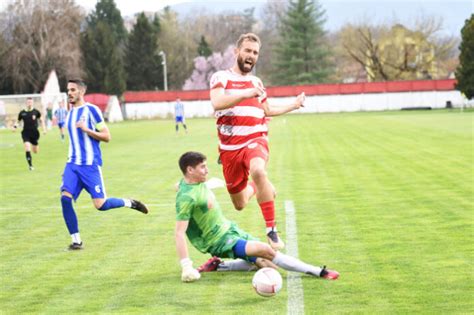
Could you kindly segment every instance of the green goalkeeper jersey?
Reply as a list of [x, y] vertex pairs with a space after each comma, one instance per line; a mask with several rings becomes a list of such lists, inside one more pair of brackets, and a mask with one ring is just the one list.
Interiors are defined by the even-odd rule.
[[176, 219], [179, 221], [190, 221], [186, 233], [189, 240], [195, 248], [204, 253], [212, 246], [217, 244], [219, 240], [230, 228], [231, 222], [224, 217], [220, 207], [213, 193], [205, 183], [188, 184], [182, 179], [179, 185], [179, 189], [176, 198]]

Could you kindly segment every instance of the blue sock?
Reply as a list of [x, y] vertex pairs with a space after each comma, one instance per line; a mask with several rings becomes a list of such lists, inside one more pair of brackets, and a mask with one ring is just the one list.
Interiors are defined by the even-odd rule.
[[123, 199], [115, 198], [107, 198], [103, 205], [97, 210], [104, 211], [108, 210], [110, 209], [124, 207], [125, 203], [124, 203]]
[[70, 197], [62, 195], [61, 198], [62, 210], [64, 219], [70, 234], [79, 233], [77, 217], [73, 208], [72, 200]]

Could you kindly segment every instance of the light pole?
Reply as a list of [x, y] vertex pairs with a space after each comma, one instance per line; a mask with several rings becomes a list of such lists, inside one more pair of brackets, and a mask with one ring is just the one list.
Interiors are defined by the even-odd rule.
[[164, 81], [164, 90], [166, 91], [168, 90], [167, 77], [167, 68], [166, 57], [166, 53], [164, 51], [160, 51], [159, 54], [162, 58], [163, 71]]

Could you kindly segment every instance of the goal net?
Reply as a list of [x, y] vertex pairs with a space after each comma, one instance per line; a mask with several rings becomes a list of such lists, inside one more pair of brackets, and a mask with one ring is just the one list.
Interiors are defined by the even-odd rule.
[[67, 105], [67, 97], [66, 93], [54, 93], [52, 94], [32, 94], [10, 95], [0, 95], [0, 128], [11, 128], [14, 123], [17, 119], [20, 111], [26, 108], [26, 102], [27, 98], [32, 98], [34, 103], [33, 107], [40, 111], [45, 122], [49, 130], [51, 128], [54, 122], [54, 112], [59, 106], [59, 104], [62, 100]]

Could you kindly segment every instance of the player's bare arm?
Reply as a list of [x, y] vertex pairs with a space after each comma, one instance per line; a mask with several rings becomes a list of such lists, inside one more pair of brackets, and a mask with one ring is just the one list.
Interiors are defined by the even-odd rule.
[[188, 227], [189, 223], [189, 221], [176, 221], [175, 233], [175, 237], [176, 247], [177, 253], [180, 260], [187, 258], [189, 258], [187, 245], [185, 233]]
[[210, 95], [212, 105], [215, 110], [223, 110], [232, 107], [240, 102], [245, 99], [261, 96], [264, 92], [260, 87], [256, 87], [251, 89], [247, 89], [243, 90], [241, 94], [235, 95], [225, 95], [224, 88], [220, 87], [219, 88], [215, 88], [211, 90]]
[[99, 141], [108, 142], [111, 140], [111, 135], [109, 130], [107, 126], [102, 126], [101, 130], [97, 131], [89, 129], [83, 121], [79, 121], [76, 123], [76, 127], [81, 129], [90, 136], [95, 139]]
[[182, 268], [181, 279], [184, 282], [192, 282], [200, 279], [201, 275], [193, 266], [193, 262], [189, 257], [185, 234], [189, 224], [189, 221], [176, 221], [175, 235], [176, 247], [178, 255], [180, 259], [180, 264]]
[[305, 97], [305, 93], [303, 92], [297, 96], [294, 102], [285, 106], [273, 106], [271, 105], [267, 102], [263, 103], [264, 110], [266, 116], [276, 116], [284, 114], [294, 110], [296, 110], [304, 106]]

